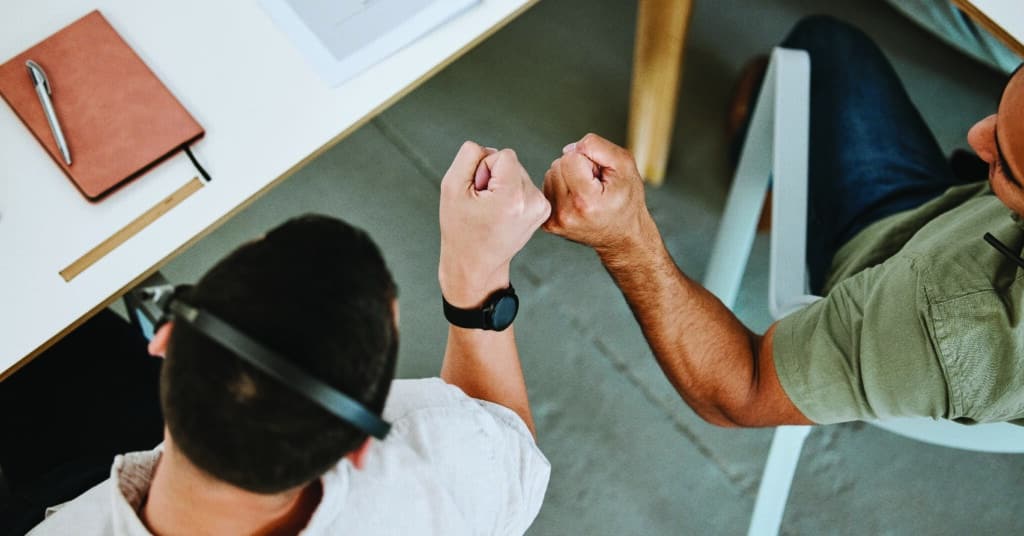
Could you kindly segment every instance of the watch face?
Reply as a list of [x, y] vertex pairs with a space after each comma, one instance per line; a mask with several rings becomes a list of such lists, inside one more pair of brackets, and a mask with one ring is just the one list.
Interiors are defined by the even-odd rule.
[[501, 331], [510, 326], [514, 320], [518, 311], [518, 298], [513, 294], [509, 294], [501, 297], [494, 306], [493, 312], [491, 316], [491, 325], [493, 330]]

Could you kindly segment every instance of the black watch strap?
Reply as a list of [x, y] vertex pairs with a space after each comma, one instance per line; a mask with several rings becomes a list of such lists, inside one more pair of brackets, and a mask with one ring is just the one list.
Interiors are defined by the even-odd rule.
[[484, 308], [470, 309], [462, 309], [452, 305], [442, 296], [444, 316], [451, 324], [468, 329], [485, 329], [486, 325], [486, 316]]
[[508, 287], [494, 292], [487, 297], [481, 307], [472, 309], [463, 309], [450, 304], [442, 294], [443, 312], [448, 322], [456, 326], [469, 329], [500, 330], [506, 329], [507, 325], [495, 326], [493, 317], [495, 308], [500, 300], [510, 296], [515, 298], [515, 291], [510, 282]]

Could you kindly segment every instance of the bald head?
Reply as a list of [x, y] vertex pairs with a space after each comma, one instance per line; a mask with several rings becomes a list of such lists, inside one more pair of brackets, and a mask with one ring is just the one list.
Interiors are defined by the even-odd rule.
[[996, 113], [983, 119], [973, 126], [968, 134], [968, 141], [979, 157], [989, 164], [989, 179], [993, 191], [1000, 200], [1016, 213], [1024, 215], [1024, 69], [1017, 68], [1004, 90]]
[[1024, 69], [1018, 68], [1012, 76], [1004, 91], [998, 108], [996, 124], [996, 142], [998, 155], [1002, 160], [1001, 164], [1006, 167], [1004, 171], [1018, 187], [1024, 187], [1020, 182], [1024, 174]]

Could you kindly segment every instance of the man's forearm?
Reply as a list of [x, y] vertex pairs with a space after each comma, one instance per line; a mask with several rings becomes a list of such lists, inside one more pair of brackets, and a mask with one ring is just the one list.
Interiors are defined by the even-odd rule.
[[[449, 326], [447, 345], [441, 371], [441, 378], [451, 384], [458, 386], [469, 396], [504, 406], [518, 414], [533, 433], [534, 427], [514, 334], [514, 325], [501, 332]], [[439, 271], [439, 280], [443, 295], [448, 302], [458, 307], [469, 309], [481, 307], [486, 296], [497, 289], [508, 287], [510, 283], [509, 266], [505, 265], [493, 274], [483, 275], [464, 271], [449, 257], [442, 255]]]
[[554, 161], [545, 176], [544, 191], [552, 206], [551, 216], [544, 226], [547, 231], [594, 248], [624, 294], [664, 372], [682, 396], [703, 418], [719, 425], [743, 425], [802, 424], [809, 422], [784, 392], [774, 366], [772, 347], [774, 326], [762, 337], [748, 331], [719, 300], [680, 272], [666, 250], [656, 226], [646, 207], [643, 180], [629, 151], [597, 135], [591, 133], [563, 148], [563, 156]]
[[469, 396], [496, 403], [509, 408], [522, 418], [531, 432], [535, 434], [526, 388], [515, 340], [513, 326], [501, 332], [465, 329], [450, 325], [446, 350], [441, 372], [441, 378], [451, 384], [458, 386]]
[[746, 399], [757, 387], [757, 360], [762, 338], [748, 330], [715, 296], [680, 272], [665, 247], [652, 220], [644, 226], [645, 232], [611, 251], [597, 250], [603, 263], [622, 291], [641, 327], [661, 367], [680, 395], [697, 413], [710, 422], [721, 425], [741, 424], [736, 411], [747, 403]]
[[[510, 261], [550, 214], [550, 204], [532, 181], [513, 150], [487, 149], [467, 140], [462, 146], [442, 180], [439, 210], [441, 241], [438, 278], [443, 297], [452, 306], [462, 309], [479, 309], [496, 290], [509, 288]], [[461, 388], [470, 396], [505, 406], [518, 414], [532, 432], [533, 424], [513, 330], [509, 328], [501, 332], [466, 329], [451, 326], [441, 373], [442, 379]]]

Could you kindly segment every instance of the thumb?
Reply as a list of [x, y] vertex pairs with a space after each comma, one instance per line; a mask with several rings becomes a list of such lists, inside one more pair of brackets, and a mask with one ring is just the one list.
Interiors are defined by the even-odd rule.
[[474, 187], [477, 191], [486, 190], [491, 177], [491, 171], [485, 158], [478, 165], [474, 177]]
[[588, 133], [579, 141], [566, 145], [563, 149], [563, 154], [578, 153], [585, 156], [596, 164], [601, 168], [608, 168], [615, 169], [619, 166], [622, 159], [630, 157], [628, 151], [602, 137], [592, 133]]
[[[486, 190], [491, 177], [491, 171], [490, 167], [494, 161], [489, 162], [487, 157], [478, 164], [474, 177], [474, 187], [477, 191]], [[495, 154], [498, 150], [490, 147], [484, 149], [488, 156]]]
[[498, 186], [505, 184], [517, 184], [524, 176], [529, 176], [518, 160], [516, 153], [510, 149], [504, 149], [488, 156], [484, 161], [488, 166], [491, 176], [489, 185]]
[[471, 141], [466, 141], [462, 145], [452, 162], [442, 181], [442, 185], [453, 183], [459, 183], [459, 188], [463, 188], [463, 184], [471, 181], [475, 181], [477, 170], [482, 160], [487, 155], [487, 151], [479, 145]]
[[566, 154], [559, 160], [560, 172], [569, 191], [583, 194], [602, 189], [599, 170], [595, 169], [595, 163], [586, 156], [577, 152]]

